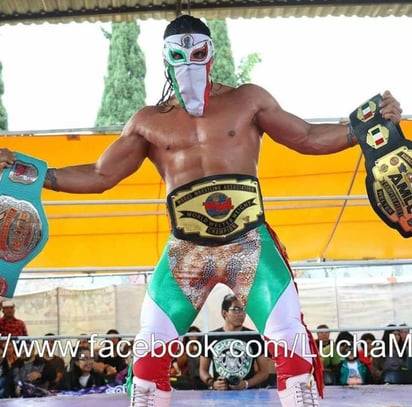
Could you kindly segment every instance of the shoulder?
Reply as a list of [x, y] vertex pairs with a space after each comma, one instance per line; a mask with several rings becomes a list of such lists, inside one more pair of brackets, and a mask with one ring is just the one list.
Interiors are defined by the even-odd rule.
[[223, 332], [224, 331], [223, 327], [219, 327], [221, 328], [218, 328], [214, 330], [210, 331], [210, 332], [214, 333], [212, 332]]
[[212, 96], [229, 95], [268, 95], [269, 93], [262, 87], [258, 85], [249, 83], [240, 85], [236, 87], [229, 86], [219, 83], [214, 83], [211, 92]]
[[252, 332], [255, 331], [251, 329], [246, 327], [242, 327], [242, 331], [247, 331]]

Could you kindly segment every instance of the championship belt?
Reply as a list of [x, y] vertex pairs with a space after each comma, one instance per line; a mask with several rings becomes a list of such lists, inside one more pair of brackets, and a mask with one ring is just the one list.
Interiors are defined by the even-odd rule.
[[172, 224], [172, 232], [177, 238], [191, 241], [204, 245], [219, 244], [230, 241], [263, 223], [264, 219], [263, 204], [258, 181], [256, 177], [234, 174], [207, 177], [177, 188], [168, 195], [167, 202]]
[[48, 225], [41, 201], [41, 192], [47, 169], [47, 163], [16, 152], [16, 160], [9, 168], [5, 168], [0, 174], [0, 295], [9, 298], [13, 297], [18, 278], [24, 266], [36, 256], [43, 248], [48, 238]]
[[383, 118], [379, 111], [379, 107], [382, 97], [378, 94], [362, 105], [350, 115], [350, 121], [365, 158], [365, 163], [367, 175], [365, 182], [369, 199], [374, 210], [386, 224], [395, 229], [404, 237], [412, 237], [412, 142], [406, 139], [400, 127], [392, 122]]

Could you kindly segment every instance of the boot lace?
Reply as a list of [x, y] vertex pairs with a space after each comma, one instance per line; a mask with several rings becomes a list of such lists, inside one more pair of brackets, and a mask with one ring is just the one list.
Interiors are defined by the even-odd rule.
[[133, 385], [132, 390], [130, 407], [154, 407], [154, 403], [155, 389], [148, 389], [138, 385], [134, 384]]
[[310, 381], [307, 383], [298, 383], [296, 386], [296, 393], [298, 405], [304, 407], [319, 407], [318, 394], [317, 396], [316, 386]]

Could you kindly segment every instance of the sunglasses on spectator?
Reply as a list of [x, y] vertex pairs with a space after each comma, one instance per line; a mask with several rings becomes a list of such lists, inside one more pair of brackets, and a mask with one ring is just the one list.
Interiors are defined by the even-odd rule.
[[228, 310], [233, 312], [236, 313], [243, 313], [245, 312], [244, 308], [237, 306], [232, 306], [234, 307], [229, 307]]

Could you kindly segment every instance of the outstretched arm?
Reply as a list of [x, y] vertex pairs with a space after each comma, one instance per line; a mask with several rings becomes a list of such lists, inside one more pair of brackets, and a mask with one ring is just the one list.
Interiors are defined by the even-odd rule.
[[[317, 155], [334, 153], [350, 147], [357, 143], [355, 138], [351, 133], [350, 125], [344, 124], [311, 124], [283, 110], [279, 105], [269, 94], [265, 94], [262, 99], [263, 103], [256, 116], [256, 124], [274, 140], [292, 149], [304, 154], [310, 154]], [[398, 124], [401, 118], [401, 109], [398, 101], [393, 97], [389, 91], [385, 91], [383, 95], [383, 100], [380, 107], [381, 113], [385, 119], [389, 119]]]
[[130, 122], [125, 127], [120, 137], [113, 143], [108, 148], [100, 157], [96, 163], [71, 166], [57, 169], [48, 169], [44, 188], [73, 193], [100, 193], [117, 185], [120, 181], [133, 173], [140, 167], [147, 155], [148, 147], [148, 142], [142, 137], [133, 131], [133, 126]]

